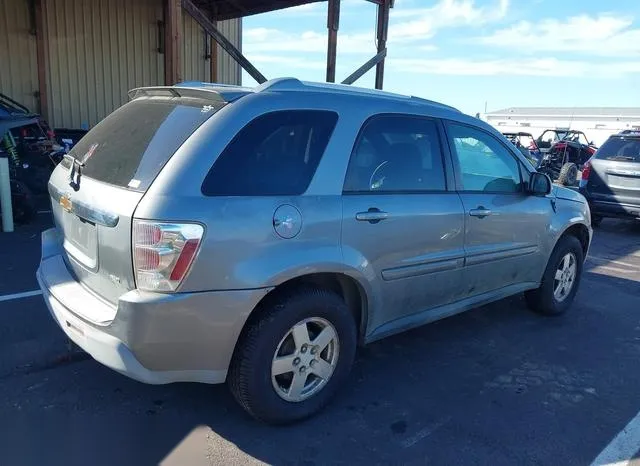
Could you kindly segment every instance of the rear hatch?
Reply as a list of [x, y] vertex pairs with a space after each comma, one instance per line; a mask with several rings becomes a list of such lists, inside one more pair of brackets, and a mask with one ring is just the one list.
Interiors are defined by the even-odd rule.
[[131, 247], [132, 218], [137, 205], [148, 188], [170, 158], [198, 127], [224, 105], [218, 94], [210, 93], [213, 100], [202, 97], [186, 96], [174, 90], [158, 89], [147, 92], [118, 109], [97, 125], [80, 140], [55, 170], [50, 180], [49, 187], [55, 224], [63, 239], [64, 258], [68, 268], [83, 285], [108, 302], [115, 303], [122, 294], [135, 288]]
[[591, 169], [588, 177], [587, 190], [594, 201], [609, 202], [617, 204], [634, 205], [640, 205], [640, 133], [622, 136], [614, 136], [608, 139], [590, 160]]

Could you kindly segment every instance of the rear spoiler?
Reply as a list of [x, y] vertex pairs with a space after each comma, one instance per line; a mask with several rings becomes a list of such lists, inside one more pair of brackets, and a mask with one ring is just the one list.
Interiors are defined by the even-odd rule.
[[128, 95], [131, 100], [141, 97], [163, 96], [170, 97], [195, 98], [208, 100], [220, 103], [229, 103], [253, 92], [245, 89], [233, 86], [190, 87], [176, 86], [155, 86], [151, 87], [146, 87], [136, 88], [129, 91]]

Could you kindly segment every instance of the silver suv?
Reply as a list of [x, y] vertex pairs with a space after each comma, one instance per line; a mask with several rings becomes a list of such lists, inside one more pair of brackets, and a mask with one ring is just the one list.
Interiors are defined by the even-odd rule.
[[228, 383], [234, 396], [252, 416], [272, 424], [300, 420], [318, 411], [348, 378], [357, 346], [521, 292], [535, 311], [553, 315], [565, 312], [575, 297], [592, 234], [589, 206], [578, 192], [551, 185], [503, 136], [484, 123], [447, 106], [417, 98], [336, 85], [308, 83], [286, 78], [270, 81], [254, 89], [187, 83], [173, 87], [138, 88], [130, 93], [131, 100], [92, 129], [53, 173], [49, 186], [56, 226], [42, 234], [42, 258], [37, 275], [51, 314], [69, 338], [104, 365], [139, 381], [155, 384], [183, 381]]

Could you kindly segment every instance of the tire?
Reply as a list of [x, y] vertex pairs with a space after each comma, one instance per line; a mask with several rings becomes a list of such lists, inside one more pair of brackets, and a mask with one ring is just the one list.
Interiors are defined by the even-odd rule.
[[13, 217], [16, 224], [27, 224], [31, 222], [36, 214], [36, 210], [31, 191], [25, 184], [17, 180], [11, 180]]
[[599, 227], [601, 224], [603, 220], [603, 217], [598, 215], [592, 215], [591, 220], [591, 225], [594, 227]]
[[[534, 290], [525, 292], [525, 298], [529, 308], [538, 313], [545, 315], [554, 316], [563, 314], [568, 310], [572, 303], [578, 290], [582, 273], [584, 257], [582, 246], [579, 240], [574, 235], [565, 235], [560, 238], [551, 255], [544, 273], [540, 287]], [[556, 288], [556, 274], [564, 258], [569, 254], [573, 254], [575, 261], [576, 273], [569, 292], [563, 299], [558, 300], [554, 292]]]
[[[237, 343], [228, 378], [229, 388], [237, 402], [254, 418], [270, 424], [287, 424], [308, 418], [323, 408], [347, 379], [354, 361], [357, 343], [357, 327], [353, 314], [339, 295], [324, 289], [307, 287], [274, 296], [257, 310], [258, 314], [248, 325]], [[286, 389], [293, 391], [293, 378], [298, 376], [303, 366], [308, 372], [304, 379], [309, 386], [320, 379], [314, 374], [314, 361], [308, 362], [310, 357], [328, 359], [329, 353], [335, 357], [332, 374], [318, 384], [316, 393], [308, 392], [305, 399], [297, 400], [287, 400]], [[337, 336], [337, 343], [329, 343], [321, 353], [311, 357], [311, 351], [316, 348], [313, 344], [315, 336], [312, 330], [320, 330], [325, 323], [331, 326]], [[298, 357], [298, 366], [295, 360], [291, 363], [292, 371], [278, 376], [272, 376], [272, 363], [277, 352], [281, 350], [289, 344], [288, 358]], [[306, 329], [310, 329], [310, 350], [302, 354], [303, 347], [294, 344], [295, 349], [291, 349], [293, 338], [289, 331], [309, 319], [316, 319], [304, 325]], [[319, 366], [316, 359], [315, 366], [317, 371]]]
[[574, 186], [577, 182], [577, 177], [578, 171], [577, 166], [573, 163], [565, 163], [562, 167], [558, 176], [558, 183], [567, 186]]

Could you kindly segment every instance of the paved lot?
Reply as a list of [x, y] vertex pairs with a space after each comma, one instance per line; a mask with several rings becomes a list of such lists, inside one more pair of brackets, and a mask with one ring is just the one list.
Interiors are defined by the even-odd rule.
[[[605, 221], [596, 236], [576, 303], [568, 316], [544, 319], [528, 312], [519, 296], [373, 344], [361, 351], [350, 384], [323, 414], [295, 427], [271, 428], [252, 421], [233, 402], [225, 388], [191, 384], [148, 386], [130, 380], [99, 365], [81, 353], [68, 353], [62, 333], [53, 325], [40, 296], [0, 302], [0, 465], [44, 465], [249, 464], [261, 462], [281, 464], [509, 464], [588, 465], [640, 409], [640, 223]], [[34, 273], [39, 257], [39, 231], [47, 225], [44, 215], [41, 223], [0, 237], [0, 296], [37, 289]]]

